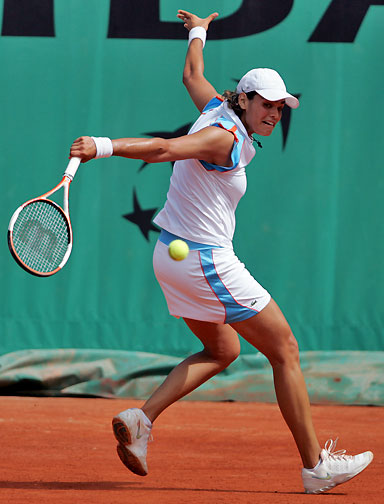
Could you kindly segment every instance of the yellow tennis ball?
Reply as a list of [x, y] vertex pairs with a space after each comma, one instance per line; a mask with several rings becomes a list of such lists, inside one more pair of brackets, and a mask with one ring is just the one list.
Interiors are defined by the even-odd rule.
[[180, 239], [177, 239], [172, 241], [169, 245], [169, 254], [172, 259], [178, 261], [184, 260], [188, 255], [189, 253], [189, 248], [186, 242]]

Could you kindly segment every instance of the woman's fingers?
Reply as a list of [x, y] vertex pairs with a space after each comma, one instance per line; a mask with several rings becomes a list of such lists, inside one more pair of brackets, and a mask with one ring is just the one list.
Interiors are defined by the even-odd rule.
[[207, 30], [211, 22], [220, 15], [216, 12], [212, 13], [207, 17], [203, 19], [187, 11], [183, 10], [178, 10], [177, 17], [183, 21], [184, 21], [184, 26], [189, 30], [196, 26], [202, 26]]

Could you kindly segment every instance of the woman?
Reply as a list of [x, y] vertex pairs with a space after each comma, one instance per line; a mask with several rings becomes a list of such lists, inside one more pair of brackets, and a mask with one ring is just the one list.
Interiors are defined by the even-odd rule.
[[[118, 414], [112, 421], [120, 459], [133, 473], [147, 475], [147, 445], [153, 422], [163, 410], [224, 369], [238, 357], [240, 351], [239, 334], [267, 357], [272, 367], [277, 400], [283, 416], [295, 440], [303, 463], [302, 477], [306, 493], [320, 493], [346, 481], [360, 472], [371, 462], [373, 455], [369, 451], [354, 457], [345, 455], [345, 451], [333, 452], [336, 442], [330, 441], [321, 449], [313, 426], [307, 390], [300, 367], [298, 345], [287, 322], [276, 303], [237, 259], [232, 248], [236, 205], [246, 189], [245, 167], [255, 155], [252, 134], [269, 136], [281, 118], [283, 106], [298, 107], [299, 101], [287, 92], [282, 78], [272, 69], [253, 69], [240, 80], [235, 93], [220, 96], [204, 76], [203, 50], [207, 29], [218, 13], [203, 19], [180, 9], [177, 14], [189, 32], [189, 45], [182, 79], [201, 115], [187, 136], [166, 140], [158, 138], [146, 139], [123, 138], [112, 141], [108, 138], [81, 137], [73, 143], [70, 154], [86, 160], [113, 155], [153, 162], [176, 161], [165, 206], [154, 220], [163, 229], [154, 252], [154, 271], [166, 297], [170, 314], [183, 318], [187, 325], [202, 343], [203, 350], [180, 363], [140, 409], [129, 409]], [[172, 261], [168, 253], [168, 244], [177, 237], [189, 243], [190, 251], [188, 258], [181, 262]]]

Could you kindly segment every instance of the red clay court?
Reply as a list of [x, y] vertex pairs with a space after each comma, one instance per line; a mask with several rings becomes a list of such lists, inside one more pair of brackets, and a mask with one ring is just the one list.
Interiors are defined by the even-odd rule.
[[128, 407], [141, 405], [142, 401], [69, 398], [1, 397], [1, 426], [2, 434], [0, 502], [16, 504], [65, 504], [138, 504], [229, 503], [233, 504], [321, 502], [343, 504], [382, 503], [384, 498], [383, 458], [384, 454], [384, 409], [379, 407], [329, 406], [312, 406], [315, 425], [322, 445], [330, 437], [340, 437], [337, 449], [345, 449], [352, 454], [371, 449], [376, 457], [371, 465], [358, 477], [326, 494], [318, 495], [307, 495], [303, 493], [300, 475], [300, 460], [290, 433], [275, 404], [232, 402], [200, 402], [182, 401], [170, 407], [157, 421], [153, 430], [154, 442], [149, 444], [148, 466], [150, 475], [143, 477], [135, 476], [122, 465], [115, 451], [116, 443], [112, 433], [111, 422], [113, 415]]

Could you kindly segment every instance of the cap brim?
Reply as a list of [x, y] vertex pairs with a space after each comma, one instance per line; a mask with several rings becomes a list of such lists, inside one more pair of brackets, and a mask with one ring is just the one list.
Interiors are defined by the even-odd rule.
[[292, 108], [295, 109], [299, 107], [299, 100], [292, 95], [282, 90], [276, 89], [264, 89], [255, 91], [261, 96], [266, 99], [270, 101], [279, 101], [284, 99], [287, 105]]

